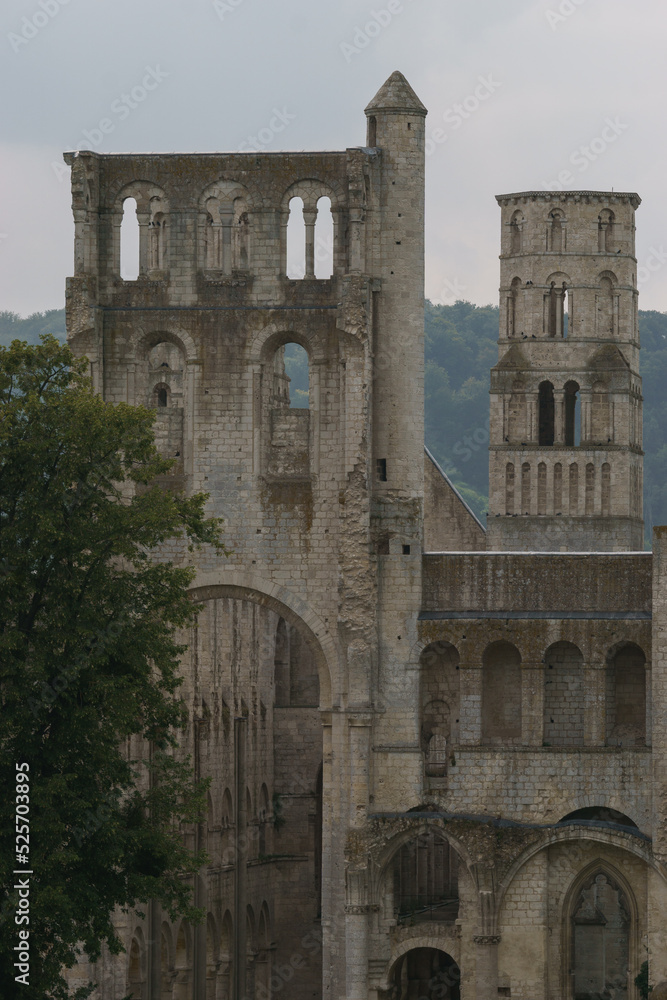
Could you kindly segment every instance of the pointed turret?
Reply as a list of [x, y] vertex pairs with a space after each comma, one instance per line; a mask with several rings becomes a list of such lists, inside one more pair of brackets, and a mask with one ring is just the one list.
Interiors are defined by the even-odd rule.
[[422, 103], [402, 73], [394, 71], [379, 90], [365, 109], [366, 116], [381, 112], [409, 112], [426, 116], [427, 110]]

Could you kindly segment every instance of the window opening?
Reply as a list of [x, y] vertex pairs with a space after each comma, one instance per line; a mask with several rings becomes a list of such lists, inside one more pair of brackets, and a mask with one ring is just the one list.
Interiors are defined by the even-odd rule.
[[300, 197], [295, 197], [290, 200], [289, 207], [289, 215], [287, 227], [287, 278], [299, 280], [304, 278], [306, 271], [306, 233], [304, 215], [304, 203]]
[[315, 260], [315, 278], [320, 279], [329, 279], [333, 273], [333, 253], [334, 231], [333, 217], [331, 209], [331, 200], [327, 197], [323, 197], [318, 200], [317, 207], [317, 217], [315, 227], [314, 254]]
[[130, 281], [137, 280], [140, 269], [140, 256], [139, 252], [140, 238], [139, 224], [137, 214], [137, 201], [133, 198], [126, 198], [123, 202], [123, 211], [120, 234], [120, 273], [122, 279]]

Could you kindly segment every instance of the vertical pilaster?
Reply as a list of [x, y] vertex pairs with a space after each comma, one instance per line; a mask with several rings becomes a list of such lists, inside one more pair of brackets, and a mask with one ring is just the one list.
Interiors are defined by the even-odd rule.
[[606, 664], [602, 661], [594, 661], [583, 666], [585, 699], [584, 710], [584, 746], [603, 746], [606, 740]]
[[540, 661], [525, 660], [522, 665], [522, 743], [527, 746], [542, 746], [543, 740], [544, 718], [544, 664]]

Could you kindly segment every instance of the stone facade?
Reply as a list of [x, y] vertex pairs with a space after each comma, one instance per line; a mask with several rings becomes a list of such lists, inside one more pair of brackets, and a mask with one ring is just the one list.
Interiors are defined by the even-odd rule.
[[[491, 510], [488, 535], [423, 448], [424, 107], [400, 73], [393, 73], [367, 108], [367, 146], [333, 153], [164, 155], [71, 154], [76, 270], [68, 285], [68, 334], [74, 350], [89, 357], [94, 384], [107, 400], [155, 406], [158, 445], [175, 462], [167, 482], [210, 494], [209, 511], [224, 518], [228, 556], [198, 552], [193, 596], [203, 607], [183, 661], [183, 692], [190, 714], [182, 745], [212, 782], [207, 820], [183, 835], [210, 855], [193, 888], [207, 920], [195, 929], [150, 907], [145, 917], [118, 914], [126, 955], [73, 971], [73, 980], [97, 979], [99, 1000], [244, 1000], [283, 997], [344, 1000], [637, 998], [633, 979], [648, 956], [652, 983], [667, 979], [667, 731], [665, 727], [665, 545], [659, 528], [653, 556], [641, 549], [641, 415], [634, 261], [634, 194], [516, 195], [503, 197], [501, 361], [492, 373]], [[283, 348], [293, 342], [308, 354], [309, 408], [291, 406]], [[121, 278], [121, 227], [131, 197], [135, 200], [140, 253], [137, 279]], [[581, 467], [580, 509], [559, 512], [554, 507], [556, 454], [568, 484], [572, 464]], [[288, 278], [288, 221], [303, 210], [303, 278]], [[316, 278], [321, 212], [333, 216], [333, 274]], [[508, 463], [526, 477], [530, 505], [520, 518], [506, 507]], [[583, 403], [582, 439], [572, 441], [567, 383], [576, 381]], [[576, 325], [564, 336], [563, 292], [568, 291]], [[193, 556], [171, 544], [158, 557], [186, 562]], [[546, 465], [546, 510], [539, 478]], [[553, 420], [553, 440], [539, 428]]]

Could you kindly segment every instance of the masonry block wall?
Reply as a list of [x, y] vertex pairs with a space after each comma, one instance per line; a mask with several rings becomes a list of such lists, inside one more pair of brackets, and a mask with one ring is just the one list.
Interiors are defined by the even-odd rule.
[[615, 551], [642, 549], [642, 442], [634, 214], [641, 201], [636, 194], [596, 192], [527, 192], [498, 197], [502, 216], [499, 360], [491, 375], [489, 547], [501, 549]]
[[[197, 928], [169, 921], [156, 906], [117, 918], [127, 954], [76, 970], [72, 981], [98, 980], [98, 1000], [264, 1000], [289, 994], [299, 1000], [442, 1000], [590, 1000], [603, 994], [638, 1000], [633, 980], [646, 957], [652, 983], [667, 978], [664, 717], [661, 635], [665, 584], [660, 534], [655, 557], [641, 551], [641, 385], [638, 372], [633, 194], [530, 192], [502, 197], [500, 361], [491, 374], [491, 492], [488, 536], [423, 448], [424, 107], [400, 73], [393, 73], [366, 109], [366, 145], [332, 153], [119, 155], [71, 153], [76, 271], [68, 283], [68, 334], [75, 351], [88, 356], [95, 387], [109, 400], [153, 407], [158, 448], [175, 463], [164, 484], [209, 493], [209, 511], [223, 518], [229, 556], [197, 552], [192, 597], [203, 605], [183, 660], [183, 692], [190, 714], [182, 745], [212, 782], [207, 820], [183, 835], [211, 856], [193, 886], [207, 921]], [[308, 407], [292, 405], [284, 348], [292, 342], [308, 352]], [[122, 234], [130, 203], [139, 238], [139, 274], [122, 278]], [[317, 221], [332, 212], [331, 276], [318, 276], [322, 245]], [[300, 276], [293, 277], [292, 219], [302, 221]], [[156, 557], [188, 562], [183, 546], [171, 543]]]

